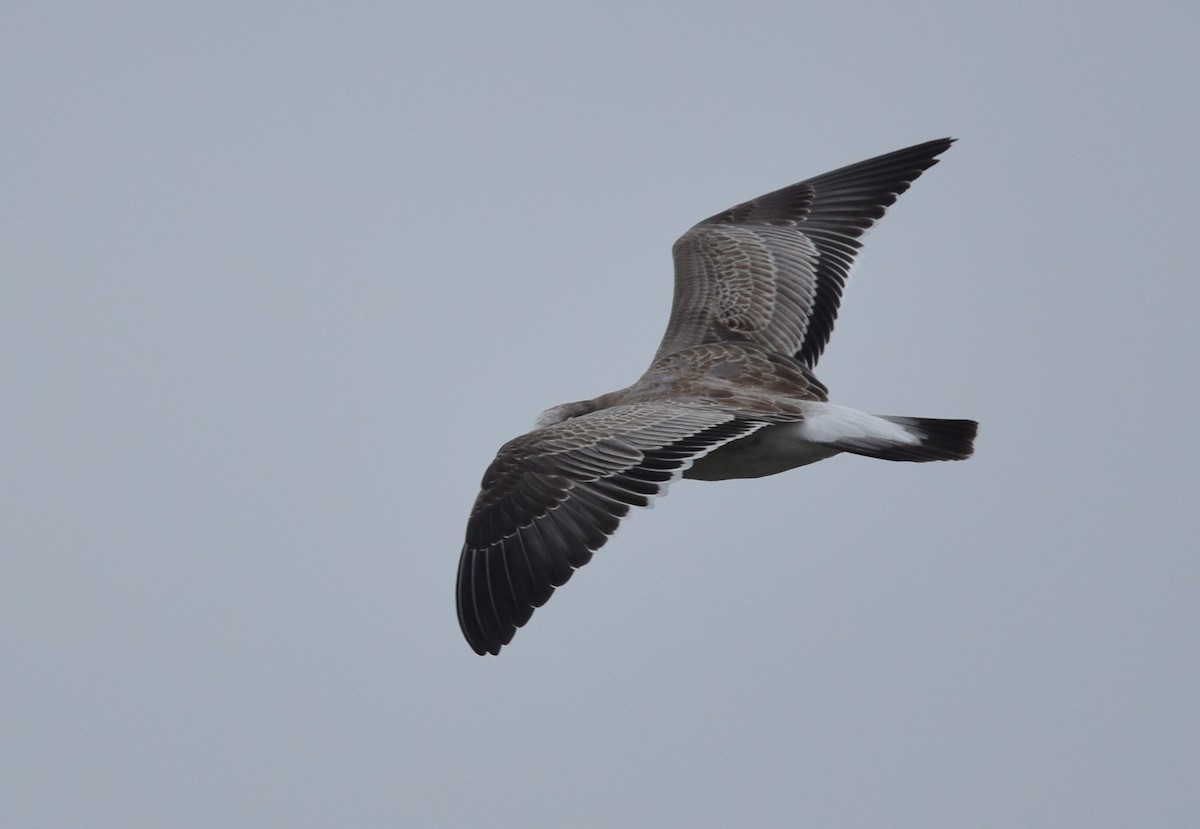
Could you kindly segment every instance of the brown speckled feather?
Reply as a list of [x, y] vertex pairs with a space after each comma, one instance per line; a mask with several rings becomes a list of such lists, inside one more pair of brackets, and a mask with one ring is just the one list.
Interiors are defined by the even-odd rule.
[[792, 354], [808, 367], [814, 367], [832, 332], [844, 286], [860, 244], [859, 237], [884, 214], [885, 209], [951, 145], [953, 139], [940, 139], [888, 154], [821, 175], [745, 202], [698, 223], [674, 243], [675, 295], [668, 326], [656, 356], [662, 356], [690, 345], [718, 341], [748, 341], [782, 354]]
[[666, 402], [634, 402], [589, 413], [525, 434], [504, 445], [483, 478], [482, 490], [472, 510], [460, 563], [458, 583], [458, 615], [463, 632], [477, 653], [496, 653], [548, 598], [605, 543], [632, 506], [646, 506], [679, 476], [692, 458], [752, 432], [764, 425], [719, 409]]

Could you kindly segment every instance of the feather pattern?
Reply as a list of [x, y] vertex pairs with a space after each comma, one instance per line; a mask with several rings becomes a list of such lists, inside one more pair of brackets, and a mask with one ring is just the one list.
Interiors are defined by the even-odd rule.
[[579, 416], [516, 438], [504, 446], [485, 474], [481, 492], [472, 511], [460, 563], [458, 583], [458, 613], [461, 627], [477, 653], [497, 653], [540, 605], [605, 543], [632, 506], [646, 506], [680, 475], [693, 458], [762, 427], [766, 421], [747, 420], [717, 409], [658, 403], [633, 403]]
[[743, 340], [798, 359], [804, 366], [814, 367], [830, 337], [845, 284], [861, 244], [859, 238], [953, 141], [939, 139], [861, 162], [758, 197], [717, 214], [693, 226], [674, 244], [675, 292], [670, 319], [656, 358], [692, 345], [716, 341]]

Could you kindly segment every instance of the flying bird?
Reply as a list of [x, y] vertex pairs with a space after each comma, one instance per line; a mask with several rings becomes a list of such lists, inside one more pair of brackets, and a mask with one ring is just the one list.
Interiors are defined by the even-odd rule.
[[829, 402], [827, 389], [812, 372], [831, 334], [842, 293], [863, 235], [954, 140], [946, 138], [913, 146], [830, 172], [736, 205], [693, 226], [674, 244], [675, 293], [666, 332], [649, 368], [633, 385], [589, 400], [555, 406], [537, 417], [533, 430], [504, 444], [487, 470], [468, 521], [457, 577], [457, 615], [467, 642], [479, 654], [497, 654], [550, 596], [606, 542], [633, 506], [646, 506], [679, 477], [714, 480], [772, 475], [844, 452], [892, 461], [961, 460], [972, 455], [976, 421], [872, 415]]

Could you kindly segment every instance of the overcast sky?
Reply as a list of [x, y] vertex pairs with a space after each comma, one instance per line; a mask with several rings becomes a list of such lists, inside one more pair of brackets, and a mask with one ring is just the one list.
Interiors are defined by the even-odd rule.
[[[926, 3], [64, 4], [17, 2], [5, 11], [0, 46], [0, 825], [15, 827], [1194, 827], [1200, 824], [1200, 470], [1196, 218], [1200, 12], [1195, 3]], [[496, 659], [476, 657], [458, 632], [452, 593], [466, 516], [493, 453], [546, 407], [620, 388], [641, 374], [660, 338], [672, 297], [670, 245], [691, 224], [734, 203], [848, 163], [946, 134], [960, 139], [869, 235], [819, 372], [837, 402], [882, 414], [978, 418], [977, 456], [965, 463], [912, 465], [845, 456], [761, 481], [679, 482], [653, 511], [636, 514]]]

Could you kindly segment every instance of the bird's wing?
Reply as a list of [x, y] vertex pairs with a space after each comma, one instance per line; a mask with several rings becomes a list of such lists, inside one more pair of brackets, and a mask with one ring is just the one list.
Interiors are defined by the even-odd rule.
[[747, 420], [721, 409], [654, 402], [622, 405], [573, 418], [523, 435], [504, 445], [486, 472], [467, 527], [457, 580], [457, 603], [460, 626], [471, 647], [479, 654], [498, 652], [541, 604], [605, 543], [632, 506], [646, 506], [701, 455], [764, 426], [766, 421]]
[[674, 244], [675, 292], [669, 323], [656, 358], [696, 344], [718, 341], [750, 341], [777, 353], [793, 355], [810, 369], [817, 361], [832, 332], [843, 288], [860, 245], [859, 237], [880, 218], [901, 193], [954, 141], [948, 138], [924, 143], [836, 170], [739, 204], [692, 227]]

